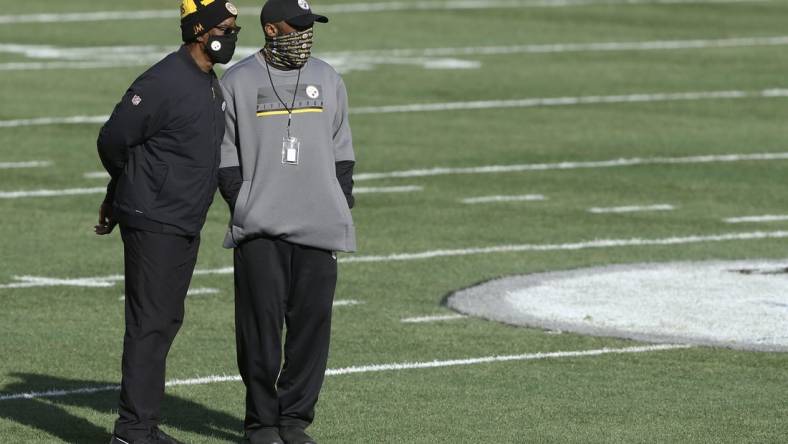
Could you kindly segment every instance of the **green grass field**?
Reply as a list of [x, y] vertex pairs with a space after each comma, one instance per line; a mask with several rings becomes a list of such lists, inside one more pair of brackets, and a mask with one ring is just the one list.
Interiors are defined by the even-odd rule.
[[[788, 441], [788, 354], [694, 347], [674, 350], [359, 373], [327, 376], [311, 432], [321, 443], [647, 443], [780, 443]], [[351, 51], [344, 75], [352, 107], [567, 97], [723, 91], [753, 92], [788, 87], [788, 41], [695, 48], [562, 51], [430, 56], [478, 63], [470, 69], [426, 69], [423, 55], [393, 58], [357, 70], [362, 51], [379, 50], [734, 39], [788, 36], [788, 1], [640, 3], [610, 0], [545, 7], [528, 0], [490, 7], [415, 10], [416, 0], [404, 0], [399, 11], [344, 12], [336, 6], [350, 0], [314, 0], [313, 10], [334, 7], [330, 23], [317, 28], [315, 54]], [[563, 244], [605, 239], [646, 239], [788, 230], [788, 222], [726, 224], [723, 217], [788, 213], [788, 161], [780, 159], [411, 177], [358, 180], [356, 187], [421, 186], [422, 192], [359, 194], [353, 214], [358, 233], [358, 257], [523, 244]], [[119, 383], [123, 325], [122, 281], [107, 287], [57, 285], [12, 288], [20, 276], [72, 279], [122, 274], [122, 246], [118, 232], [100, 239], [92, 232], [102, 194], [0, 199], [0, 443], [107, 443], [117, 408], [117, 390], [3, 400], [19, 393], [111, 386]], [[747, 98], [650, 101], [351, 115], [358, 174], [444, 167], [454, 168], [640, 158], [786, 152], [788, 98], [751, 95]], [[643, 343], [509, 326], [475, 318], [429, 323], [402, 323], [404, 317], [453, 314], [440, 303], [452, 291], [500, 276], [613, 264], [714, 259], [787, 258], [788, 239], [772, 239], [451, 256], [415, 260], [341, 263], [336, 299], [362, 303], [335, 307], [329, 368], [636, 346]], [[69, 59], [66, 49], [119, 46], [112, 54], [127, 55], [130, 46], [178, 46], [179, 33], [175, 0], [136, 0], [133, 5], [142, 10], [173, 10], [169, 19], [38, 22], [0, 15], [0, 120], [106, 115], [145, 65], [96, 67], [44, 65], [59, 62], [89, 63], [92, 59]], [[82, 175], [101, 170], [94, 144], [100, 124], [0, 125], [0, 163], [50, 161], [50, 167], [0, 169], [0, 192], [96, 188], [107, 181]], [[185, 322], [168, 359], [168, 380], [236, 374], [231, 274], [196, 274], [191, 288], [216, 288], [219, 293], [189, 296]], [[241, 441], [244, 387], [238, 381], [168, 387], [162, 428], [189, 443], [232, 443]], [[3, 15], [128, 11], [132, 2], [0, 0]], [[229, 214], [218, 193], [202, 235], [198, 271], [231, 266], [231, 252], [220, 247]], [[675, 211], [591, 215], [586, 208], [671, 203]], [[470, 196], [544, 194], [548, 200], [467, 205], [459, 201]], [[252, 48], [263, 44], [257, 15], [242, 14], [240, 46]], [[48, 56], [30, 57], [35, 45], [55, 48]], [[238, 0], [243, 13], [261, 2]]]

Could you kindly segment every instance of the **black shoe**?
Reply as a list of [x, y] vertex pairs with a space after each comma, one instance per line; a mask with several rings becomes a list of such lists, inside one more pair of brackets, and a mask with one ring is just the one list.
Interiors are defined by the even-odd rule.
[[185, 444], [156, 428], [153, 428], [146, 438], [141, 438], [134, 440], [129, 440], [113, 434], [110, 444]]
[[248, 435], [248, 442], [251, 444], [284, 444], [284, 443], [278, 432], [276, 428], [271, 428], [267, 427], [256, 430]]
[[297, 427], [280, 427], [279, 432], [280, 435], [284, 441], [285, 444], [317, 444], [315, 440], [305, 433], [304, 429]]
[[[185, 444], [182, 442], [177, 440], [171, 436], [165, 433], [156, 427], [154, 427], [151, 431], [146, 439], [148, 440], [142, 442], [145, 444]], [[136, 442], [133, 444], [137, 444]]]

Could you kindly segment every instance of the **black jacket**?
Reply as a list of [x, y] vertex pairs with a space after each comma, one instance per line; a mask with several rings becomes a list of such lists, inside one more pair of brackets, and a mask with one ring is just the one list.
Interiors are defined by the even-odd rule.
[[114, 217], [126, 226], [150, 231], [192, 236], [199, 234], [216, 190], [221, 143], [225, 132], [224, 109], [225, 105], [215, 72], [203, 73], [184, 46], [180, 50], [167, 56], [135, 80], [100, 131], [97, 144], [102, 163], [111, 176], [105, 201], [113, 203]]

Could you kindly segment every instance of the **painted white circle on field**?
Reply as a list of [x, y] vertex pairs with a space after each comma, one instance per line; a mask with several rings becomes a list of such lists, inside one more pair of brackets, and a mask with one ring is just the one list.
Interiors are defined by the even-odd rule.
[[319, 92], [318, 88], [312, 85], [308, 85], [306, 89], [306, 93], [309, 98], [314, 99], [318, 98], [319, 96]]
[[788, 351], [788, 259], [780, 261], [692, 262], [614, 266], [510, 277], [492, 281], [454, 293], [447, 300], [448, 306], [460, 312], [506, 323], [594, 335], [621, 337], [654, 342], [680, 342], [768, 351]]
[[211, 49], [214, 51], [218, 51], [220, 50], [222, 46], [220, 42], [216, 40], [214, 40], [211, 44]]

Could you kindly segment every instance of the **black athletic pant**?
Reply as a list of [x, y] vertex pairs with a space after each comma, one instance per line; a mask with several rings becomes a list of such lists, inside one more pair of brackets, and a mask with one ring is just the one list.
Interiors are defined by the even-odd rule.
[[160, 418], [160, 408], [164, 393], [166, 357], [183, 320], [184, 314], [184, 301], [195, 265], [200, 241], [198, 237], [189, 237], [149, 232], [122, 227], [121, 232], [124, 244], [125, 276], [125, 328], [122, 364], [122, 380], [118, 419], [115, 424], [115, 434], [131, 441], [146, 436], [152, 428], [158, 425]]
[[[330, 251], [302, 246], [275, 239], [257, 238], [243, 243], [235, 249], [234, 260], [235, 270], [237, 359], [240, 372], [247, 389], [246, 404], [245, 429], [248, 435], [261, 428], [294, 426], [306, 428], [314, 419], [314, 409], [323, 382], [328, 356], [332, 306], [337, 276], [337, 263]], [[282, 359], [282, 330], [286, 326], [283, 364]]]

